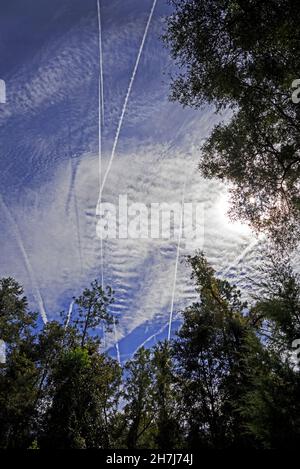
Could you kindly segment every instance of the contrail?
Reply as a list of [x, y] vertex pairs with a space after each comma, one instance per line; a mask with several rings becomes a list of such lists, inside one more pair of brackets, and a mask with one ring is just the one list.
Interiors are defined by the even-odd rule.
[[103, 59], [102, 38], [102, 30], [101, 13], [100, 0], [97, 0], [97, 4], [98, 24], [98, 40], [99, 54], [100, 74], [100, 78], [99, 82], [100, 86], [99, 101], [99, 108], [101, 108], [101, 116], [103, 124], [104, 122], [104, 89], [103, 68]]
[[[115, 155], [115, 153], [119, 138], [130, 95], [137, 71], [152, 18], [157, 1], [158, 0], [154, 0], [152, 6], [148, 19], [138, 54], [132, 75], [129, 84], [118, 125], [109, 162], [102, 181], [102, 121], [104, 120], [103, 77], [103, 66], [102, 43], [101, 12], [99, 0], [97, 0], [98, 23], [99, 37], [99, 56], [100, 62], [99, 85], [99, 99], [98, 103], [99, 109], [98, 130], [99, 138], [99, 182], [100, 190], [96, 210], [96, 214], [101, 203], [102, 195], [106, 180], [110, 171]], [[120, 362], [120, 358], [119, 345], [117, 339], [115, 319], [114, 324], [115, 343], [117, 354], [119, 364]], [[100, 237], [101, 262], [102, 270], [101, 274], [102, 278], [102, 288], [103, 286], [103, 239]]]
[[249, 243], [246, 247], [234, 260], [225, 270], [222, 274], [223, 278], [224, 277], [227, 275], [231, 268], [235, 267], [245, 255], [253, 249], [255, 245], [259, 243], [259, 239], [256, 238]]
[[0, 195], [0, 204], [7, 217], [7, 218], [13, 229], [14, 234], [25, 262], [26, 268], [28, 272], [33, 288], [35, 292], [34, 296], [39, 306], [41, 315], [44, 323], [46, 324], [48, 321], [47, 316], [44, 305], [38, 286], [31, 264], [24, 245], [22, 239], [18, 226], [15, 220], [14, 220], [10, 211], [6, 205], [1, 194]]
[[115, 153], [119, 138], [124, 118], [132, 88], [136, 75], [143, 50], [154, 11], [157, 1], [158, 0], [154, 0], [152, 6], [145, 29], [141, 44], [139, 50], [133, 72], [130, 80], [129, 85], [123, 106], [117, 129], [109, 162], [103, 178], [101, 187], [100, 188], [99, 197], [97, 207], [99, 207], [101, 202], [102, 193], [115, 156]]
[[[250, 251], [258, 242], [256, 239], [251, 242], [235, 260], [225, 271], [223, 275], [227, 273], [230, 269], [238, 263], [240, 259], [242, 259], [244, 255]], [[170, 331], [170, 324], [168, 321], [167, 323], [163, 325], [160, 329], [146, 339], [143, 343], [138, 346], [132, 354], [132, 356], [142, 347], [156, 336], [163, 332], [163, 331], [168, 325]]]
[[[103, 63], [102, 40], [102, 30], [101, 13], [100, 0], [97, 0], [97, 6], [98, 28], [98, 38], [99, 60], [99, 68], [98, 91], [98, 141], [99, 175], [99, 187], [101, 187], [102, 175], [102, 127], [104, 120], [104, 91], [103, 68]], [[101, 283], [102, 289], [104, 288], [103, 257], [103, 240], [101, 235], [100, 238], [100, 254], [101, 276]], [[97, 206], [101, 204], [101, 193], [100, 191]], [[105, 336], [105, 332], [103, 328], [103, 333]]]
[[[99, 163], [99, 185], [101, 188], [102, 172], [102, 126], [101, 115], [102, 117], [101, 108], [101, 77], [99, 77], [99, 121], [98, 119], [99, 124], [98, 133], [99, 139], [98, 143]], [[104, 270], [103, 247], [103, 243], [102, 232], [100, 235], [100, 259], [101, 273], [100, 271], [101, 277], [101, 282], [102, 290], [104, 287]], [[102, 193], [99, 193], [99, 195], [97, 207], [101, 204]]]
[[178, 240], [176, 256], [175, 267], [173, 285], [171, 303], [168, 332], [168, 341], [170, 341], [171, 331], [172, 322], [173, 318], [173, 314], [174, 302], [177, 277], [177, 276], [179, 257], [180, 247], [182, 235], [183, 216], [184, 204], [185, 194], [186, 182], [186, 178], [185, 180], [183, 190], [181, 209], [180, 227], [179, 230]]
[[143, 347], [150, 341], [158, 335], [162, 333], [164, 330], [164, 329], [168, 327], [169, 323], [169, 321], [163, 325], [160, 329], [143, 341], [134, 351], [131, 356], [133, 357], [136, 352], [142, 347]]
[[156, 336], [163, 332], [163, 330], [167, 327], [168, 327], [169, 322], [168, 322], [162, 326], [159, 330], [150, 336], [136, 348], [132, 354], [132, 358], [134, 356], [139, 349], [143, 347]]
[[67, 321], [66, 320], [65, 330], [68, 327], [71, 317], [75, 300], [73, 299], [70, 304], [68, 312]]
[[[98, 91], [98, 152], [99, 183], [99, 187], [101, 187], [102, 173], [102, 128], [104, 121], [104, 90], [103, 67], [102, 35], [101, 8], [100, 0], [97, 0], [98, 33], [99, 66]], [[100, 266], [101, 284], [103, 290], [104, 288], [104, 270], [103, 247], [103, 240], [101, 235], [100, 238]], [[103, 338], [104, 348], [106, 341], [106, 336], [105, 327], [103, 324]], [[101, 204], [101, 193], [99, 193], [98, 204]]]
[[80, 263], [81, 273], [83, 273], [83, 268], [82, 249], [81, 244], [80, 227], [79, 220], [78, 207], [78, 203], [77, 198], [76, 191], [74, 188], [74, 199], [75, 211], [76, 227], [77, 235], [77, 239], [79, 254], [79, 259]]
[[117, 338], [117, 333], [116, 326], [115, 317], [113, 317], [114, 336], [115, 340], [115, 346], [117, 354], [117, 358], [119, 365], [121, 365], [120, 354], [119, 348], [119, 344]]
[[[80, 228], [79, 224], [78, 207], [76, 191], [77, 164], [75, 161], [75, 168], [73, 162], [74, 160], [72, 156], [71, 145], [71, 140], [70, 123], [68, 119], [67, 132], [68, 130], [68, 136], [67, 141], [68, 155], [70, 159], [71, 174], [71, 178], [69, 190], [69, 193], [67, 197], [66, 205], [67, 215], [69, 215], [69, 207], [72, 194], [74, 199], [75, 215], [76, 228], [77, 234], [77, 238], [79, 257], [81, 272], [83, 271], [82, 252], [81, 243]], [[68, 108], [69, 112], [71, 110], [69, 97], [67, 98]]]

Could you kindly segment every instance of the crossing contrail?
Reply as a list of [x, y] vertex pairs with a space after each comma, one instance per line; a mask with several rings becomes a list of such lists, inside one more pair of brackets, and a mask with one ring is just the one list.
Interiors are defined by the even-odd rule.
[[[132, 88], [138, 68], [151, 21], [157, 0], [154, 0], [152, 6], [148, 19], [138, 54], [132, 75], [129, 84], [118, 125], [108, 166], [102, 181], [102, 123], [104, 119], [103, 72], [102, 36], [100, 0], [97, 0], [98, 26], [99, 36], [99, 56], [100, 62], [99, 85], [99, 99], [98, 103], [99, 111], [98, 127], [99, 141], [99, 184], [100, 188], [96, 211], [97, 214], [101, 203], [103, 190], [115, 156], [115, 153], [128, 103]], [[119, 364], [120, 362], [120, 358], [119, 345], [117, 339], [116, 324], [114, 319], [114, 327], [115, 343]], [[102, 268], [101, 274], [103, 287], [103, 239], [100, 237], [101, 264]]]
[[[157, 331], [142, 342], [134, 351], [131, 355], [132, 358], [138, 350], [143, 347], [150, 341], [160, 334], [168, 327], [169, 323], [169, 320], [167, 323], [163, 324], [163, 326]], [[178, 319], [178, 318], [179, 313], [178, 312], [174, 319]]]
[[[102, 42], [101, 11], [100, 4], [100, 0], [97, 0], [98, 26], [99, 35], [98, 38], [100, 67], [99, 78], [99, 93], [98, 91], [99, 98], [98, 105], [99, 109], [98, 116], [99, 114], [98, 123], [99, 147], [99, 187], [100, 187], [98, 200], [96, 210], [96, 214], [98, 214], [98, 209], [101, 204], [103, 190], [114, 159], [117, 146], [121, 130], [129, 99], [138, 68], [141, 57], [156, 4], [158, 0], [154, 0], [151, 9], [145, 29], [131, 78], [129, 84], [125, 98], [117, 129], [109, 162], [102, 180], [102, 124], [104, 120], [104, 104], [103, 81], [103, 65]], [[117, 353], [118, 362], [120, 363], [120, 358], [119, 345], [117, 339], [116, 323], [114, 318], [114, 327], [115, 345]], [[102, 288], [103, 286], [103, 241], [101, 236], [100, 238], [101, 266], [101, 274]]]
[[152, 6], [145, 29], [137, 57], [133, 72], [131, 77], [126, 95], [123, 106], [118, 125], [115, 137], [111, 154], [110, 159], [101, 184], [97, 206], [97, 208], [100, 206], [102, 195], [103, 190], [114, 159], [115, 155], [116, 148], [119, 140], [120, 133], [122, 126], [128, 103], [132, 88], [136, 75], [143, 50], [154, 11], [157, 1], [158, 0], [154, 0]]
[[186, 178], [185, 180], [183, 190], [182, 200], [181, 207], [181, 212], [180, 223], [178, 239], [176, 255], [175, 267], [173, 285], [171, 303], [168, 331], [168, 341], [170, 340], [171, 334], [171, 329], [173, 317], [174, 302], [176, 286], [177, 276], [179, 257], [181, 240], [182, 236], [183, 215], [184, 205], [185, 194], [186, 184]]
[[17, 224], [12, 215], [9, 209], [6, 205], [1, 194], [0, 195], [0, 204], [11, 226], [13, 231], [20, 250], [23, 256], [26, 268], [34, 291], [34, 295], [40, 310], [41, 316], [45, 325], [48, 321], [47, 316], [44, 305], [36, 279], [28, 256]]
[[231, 269], [237, 265], [243, 258], [249, 252], [258, 244], [260, 240], [256, 238], [252, 240], [246, 247], [234, 260], [225, 270], [222, 274], [223, 277], [225, 277]]

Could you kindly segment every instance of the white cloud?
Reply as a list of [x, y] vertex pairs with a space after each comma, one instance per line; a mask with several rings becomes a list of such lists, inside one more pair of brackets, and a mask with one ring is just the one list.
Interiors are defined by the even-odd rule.
[[[95, 17], [87, 16], [61, 37], [51, 41], [9, 80], [9, 103], [0, 112], [1, 130], [7, 140], [3, 153], [8, 162], [3, 168], [3, 176], [12, 172], [22, 181], [24, 171], [27, 180], [23, 187], [13, 187], [17, 196], [6, 202], [17, 225], [49, 317], [56, 317], [64, 301], [69, 301], [91, 280], [100, 275], [100, 242], [96, 235], [95, 210], [99, 192], [98, 169], [98, 158], [96, 154], [98, 110], [97, 89], [98, 70], [96, 12]], [[232, 227], [225, 216], [221, 213], [224, 187], [216, 182], [202, 180], [197, 170], [199, 148], [202, 138], [206, 137], [217, 119], [210, 108], [199, 112], [188, 110], [168, 101], [168, 84], [163, 74], [168, 68], [168, 54], [159, 43], [160, 19], [157, 14], [153, 21], [130, 98], [114, 160], [104, 189], [103, 200], [116, 203], [120, 194], [127, 194], [130, 201], [148, 204], [155, 202], [181, 202], [183, 186], [187, 178], [185, 201], [203, 203], [205, 207], [205, 238], [204, 248], [208, 257], [220, 273], [232, 264], [229, 274], [247, 290], [248, 284], [247, 277], [254, 272], [260, 260], [252, 250], [245, 251], [246, 258], [238, 257], [251, 241], [251, 236], [239, 226]], [[167, 322], [170, 306], [177, 245], [175, 239], [171, 242], [158, 240], [111, 240], [104, 243], [104, 280], [116, 290], [115, 310], [119, 312], [120, 322], [117, 332], [121, 339], [145, 321], [154, 320], [159, 316]], [[109, 15], [113, 6], [108, 7], [103, 16], [104, 24], [103, 55], [104, 59], [105, 120], [103, 138], [103, 171], [108, 163], [115, 132], [149, 11], [139, 3], [132, 3], [134, 10], [126, 7], [127, 17], [120, 15], [113, 19]], [[15, 275], [28, 292], [34, 289], [15, 240], [9, 238], [9, 223], [4, 212], [0, 210], [2, 225], [0, 261], [1, 275]], [[192, 300], [194, 293], [187, 266], [181, 262], [178, 267], [177, 285], [175, 297], [175, 311]], [[124, 9], [124, 2], [116, 2], [115, 8]], [[181, 256], [188, 252], [182, 244]], [[40, 122], [49, 124], [45, 131]], [[13, 139], [17, 128], [19, 139]], [[65, 108], [67, 100], [72, 108]], [[35, 176], [34, 182], [26, 182]]]

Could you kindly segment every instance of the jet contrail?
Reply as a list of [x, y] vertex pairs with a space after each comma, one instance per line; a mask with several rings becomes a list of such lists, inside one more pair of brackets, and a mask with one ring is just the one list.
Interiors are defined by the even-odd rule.
[[119, 344], [117, 338], [117, 333], [116, 326], [115, 317], [113, 317], [114, 336], [115, 340], [115, 346], [117, 354], [117, 358], [119, 365], [121, 365], [120, 354], [119, 348]]
[[[67, 216], [68, 214], [72, 194], [74, 199], [75, 217], [77, 236], [78, 249], [81, 272], [82, 274], [83, 268], [82, 251], [81, 244], [80, 227], [79, 222], [78, 209], [78, 205], [76, 191], [77, 164], [75, 161], [75, 168], [74, 166], [71, 148], [71, 139], [70, 124], [68, 119], [67, 131], [68, 131], [67, 145], [71, 171], [71, 179], [66, 204]], [[68, 97], [67, 101], [68, 105], [68, 109], [70, 110], [70, 101]]]
[[126, 96], [124, 102], [115, 137], [111, 154], [109, 162], [102, 181], [102, 185], [100, 187], [99, 197], [98, 199], [97, 208], [100, 206], [102, 194], [105, 184], [107, 178], [111, 168], [115, 155], [115, 153], [119, 138], [124, 118], [132, 88], [135, 78], [144, 46], [147, 36], [149, 28], [157, 1], [158, 0], [154, 0], [152, 6], [145, 29], [141, 44], [139, 50], [133, 72], [130, 80], [129, 85]]
[[[101, 7], [100, 0], [97, 0], [98, 33], [99, 66], [98, 91], [98, 149], [99, 187], [101, 187], [102, 175], [102, 128], [104, 121], [104, 90], [103, 67], [102, 35]], [[100, 266], [101, 284], [103, 290], [104, 288], [104, 270], [103, 247], [103, 239], [100, 234]], [[103, 324], [103, 339], [104, 347], [105, 349], [106, 337], [105, 327]], [[101, 193], [99, 193], [98, 204], [101, 204]]]
[[173, 313], [174, 303], [176, 284], [179, 258], [180, 247], [182, 235], [183, 216], [184, 204], [185, 195], [186, 183], [186, 179], [185, 179], [182, 198], [181, 210], [181, 214], [179, 231], [177, 248], [175, 266], [173, 285], [171, 303], [168, 332], [168, 342], [170, 339], [171, 333], [171, 329], [173, 317]]
[[79, 255], [79, 259], [81, 271], [82, 274], [83, 272], [83, 267], [82, 250], [81, 243], [80, 226], [79, 221], [78, 204], [75, 186], [74, 187], [73, 194], [74, 198], [75, 216], [76, 225], [77, 239]]
[[[99, 185], [101, 188], [102, 170], [102, 137], [101, 108], [101, 88], [100, 81], [101, 83], [101, 79], [99, 76], [99, 127], [98, 132], [99, 140], [98, 144], [99, 160]], [[102, 290], [104, 287], [104, 269], [103, 248], [103, 241], [102, 234], [100, 234], [100, 259], [101, 273], [100, 271], [101, 278], [101, 282]], [[103, 194], [99, 194], [98, 202], [97, 206], [98, 208], [98, 204], [101, 204], [101, 195]]]
[[[98, 91], [98, 147], [99, 169], [99, 186], [101, 189], [102, 179], [102, 127], [104, 120], [104, 91], [103, 68], [102, 38], [101, 8], [100, 5], [100, 0], [97, 0], [97, 6], [98, 28], [98, 37], [99, 59], [99, 68]], [[101, 276], [101, 283], [103, 289], [104, 287], [103, 259], [103, 240], [101, 235], [100, 238], [100, 254]], [[101, 204], [101, 192], [100, 190], [97, 206]], [[105, 333], [104, 329], [103, 331], [104, 335]]]
[[75, 300], [73, 299], [70, 304], [68, 312], [67, 321], [66, 320], [65, 330], [68, 327], [71, 317]]
[[253, 249], [255, 245], [259, 243], [259, 239], [256, 238], [250, 242], [246, 247], [234, 260], [225, 270], [222, 275], [224, 277], [227, 275], [231, 268], [235, 267], [246, 254]]
[[22, 239], [18, 226], [15, 220], [14, 220], [10, 211], [6, 205], [1, 194], [0, 195], [0, 204], [2, 208], [5, 213], [14, 233], [21, 252], [23, 256], [25, 263], [33, 288], [35, 292], [34, 295], [40, 309], [40, 312], [44, 323], [46, 324], [48, 321], [47, 316], [44, 305], [38, 286], [31, 264], [24, 245]]
[[101, 108], [101, 116], [103, 124], [104, 122], [104, 89], [103, 68], [103, 59], [102, 38], [102, 30], [101, 13], [100, 0], [97, 0], [97, 4], [98, 24], [98, 40], [99, 54], [100, 74], [100, 78], [99, 82], [100, 86], [99, 99], [99, 108]]
[[[99, 37], [99, 56], [100, 62], [99, 85], [99, 100], [98, 104], [99, 108], [98, 131], [99, 137], [99, 184], [100, 188], [96, 211], [96, 215], [101, 203], [103, 190], [115, 156], [115, 153], [119, 138], [130, 95], [137, 71], [150, 25], [157, 0], [154, 0], [152, 6], [148, 19], [138, 54], [132, 75], [129, 84], [122, 110], [117, 129], [109, 162], [102, 181], [102, 122], [104, 118], [103, 89], [103, 66], [102, 43], [101, 12], [99, 0], [97, 0], [98, 23]], [[117, 339], [116, 324], [114, 319], [114, 327], [115, 343], [118, 361], [120, 364], [120, 358], [119, 345]], [[102, 270], [101, 274], [102, 278], [102, 288], [103, 286], [103, 239], [100, 237], [101, 262]]]
[[[143, 341], [134, 351], [131, 356], [132, 358], [138, 350], [143, 347], [150, 341], [158, 335], [162, 333], [164, 330], [164, 329], [168, 327], [169, 323], [169, 321], [163, 325], [160, 329]], [[179, 316], [175, 316], [175, 320], [177, 317]]]

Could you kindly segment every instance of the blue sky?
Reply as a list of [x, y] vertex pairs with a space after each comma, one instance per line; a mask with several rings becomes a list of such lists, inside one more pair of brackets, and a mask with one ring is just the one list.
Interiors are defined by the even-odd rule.
[[[24, 285], [32, 306], [50, 319], [56, 318], [62, 309], [68, 310], [72, 297], [101, 273], [101, 256], [99, 240], [96, 235], [96, 207], [99, 193], [98, 112], [99, 62], [97, 0], [2, 0], [0, 8], [0, 79], [6, 80], [7, 104], [0, 104], [0, 276], [12, 275]], [[168, 100], [169, 75], [175, 68], [160, 40], [164, 17], [169, 11], [165, 1], [157, 0], [126, 108], [113, 160], [102, 195], [104, 201], [116, 203], [119, 194], [127, 194], [130, 202], [180, 202], [185, 188], [185, 201], [204, 204], [204, 242], [192, 246], [180, 245], [179, 260], [197, 248], [203, 248], [218, 272], [234, 280], [249, 295], [249, 277], [256, 275], [262, 248], [245, 226], [230, 223], [226, 215], [227, 203], [225, 188], [216, 182], [203, 180], [197, 170], [200, 144], [220, 118], [209, 107], [198, 111], [183, 108]], [[103, 278], [115, 291], [116, 299], [113, 311], [120, 319], [114, 335], [107, 338], [106, 346], [115, 354], [115, 342], [118, 341], [121, 359], [127, 359], [142, 342], [149, 345], [166, 336], [172, 299], [172, 286], [176, 275], [174, 302], [174, 331], [179, 323], [179, 311], [195, 297], [187, 266], [181, 261], [175, 269], [178, 241], [174, 240], [107, 240], [103, 247]], [[101, 0], [103, 60], [104, 116], [102, 132], [102, 173], [107, 169], [126, 95], [153, 1], [149, 0]]]

